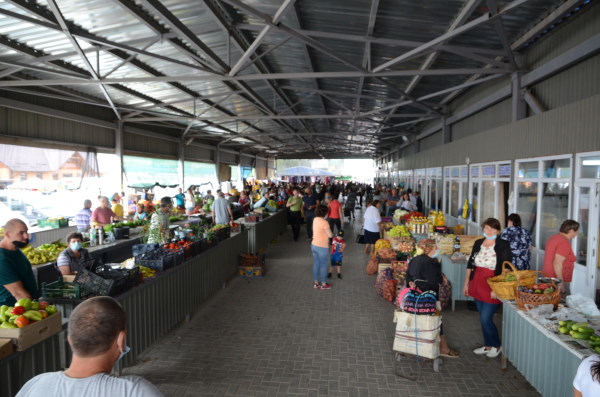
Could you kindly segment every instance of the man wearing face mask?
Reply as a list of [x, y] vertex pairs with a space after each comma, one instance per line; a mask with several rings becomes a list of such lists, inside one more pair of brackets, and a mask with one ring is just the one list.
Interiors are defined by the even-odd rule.
[[70, 275], [77, 271], [78, 271], [80, 264], [90, 261], [92, 259], [88, 251], [82, 248], [83, 237], [81, 233], [74, 232], [67, 235], [66, 239], [68, 247], [60, 253], [57, 259], [57, 266], [62, 275]]
[[4, 227], [4, 237], [0, 242], [0, 305], [6, 305], [13, 306], [18, 299], [25, 298], [34, 299], [38, 297], [38, 292], [35, 277], [30, 263], [20, 249], [25, 247], [29, 242], [28, 227], [22, 220], [14, 218], [8, 221]]
[[71, 314], [68, 326], [68, 339], [73, 355], [70, 367], [64, 371], [52, 372], [38, 375], [27, 382], [19, 392], [16, 397], [44, 397], [48, 396], [79, 397], [84, 395], [88, 397], [102, 396], [121, 397], [162, 397], [163, 395], [156, 387], [142, 377], [136, 376], [114, 376], [110, 374], [113, 367], [129, 350], [125, 343], [126, 335], [126, 313], [118, 302], [110, 297], [101, 296], [88, 299], [77, 306]]

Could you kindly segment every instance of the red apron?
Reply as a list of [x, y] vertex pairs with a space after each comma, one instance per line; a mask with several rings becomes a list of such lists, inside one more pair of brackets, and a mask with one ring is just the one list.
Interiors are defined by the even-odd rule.
[[487, 279], [494, 276], [494, 270], [481, 267], [475, 267], [474, 271], [474, 275], [473, 279], [469, 283], [469, 296], [480, 301], [488, 303], [497, 304], [501, 304], [502, 302], [496, 299], [491, 298], [491, 289], [487, 283]]

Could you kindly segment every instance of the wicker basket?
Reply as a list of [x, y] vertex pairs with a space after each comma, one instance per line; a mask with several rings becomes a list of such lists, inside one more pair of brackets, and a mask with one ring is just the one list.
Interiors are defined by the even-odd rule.
[[506, 261], [502, 263], [502, 267], [509, 265], [513, 269], [511, 273], [516, 276], [516, 280], [512, 281], [504, 281], [506, 276], [509, 273], [504, 273], [487, 279], [487, 283], [499, 299], [506, 300], [510, 300], [515, 299], [515, 291], [517, 286], [531, 284], [535, 283], [538, 271], [524, 270], [517, 270], [511, 262]]
[[531, 294], [516, 290], [515, 293], [515, 300], [520, 310], [528, 311], [532, 307], [538, 306], [544, 304], [553, 304], [555, 310], [556, 310], [560, 301], [560, 291], [557, 285], [552, 281], [551, 286], [556, 290], [552, 293], [546, 294], [545, 293], [539, 294]]

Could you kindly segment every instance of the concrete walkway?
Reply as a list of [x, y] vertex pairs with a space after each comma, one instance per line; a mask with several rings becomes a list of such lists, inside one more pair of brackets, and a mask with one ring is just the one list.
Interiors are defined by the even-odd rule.
[[[450, 345], [462, 353], [459, 359], [445, 359], [440, 372], [435, 374], [430, 361], [419, 365], [413, 356], [398, 362], [392, 350], [395, 326], [392, 322], [394, 307], [375, 293], [374, 286], [375, 276], [367, 276], [364, 271], [368, 258], [354, 241], [363, 221], [357, 220], [345, 225], [348, 246], [344, 258], [343, 279], [332, 278], [332, 290], [313, 290], [312, 285], [312, 258], [304, 227], [299, 242], [293, 242], [290, 229], [268, 249], [267, 256], [268, 275], [264, 278], [247, 280], [236, 278], [198, 310], [190, 322], [181, 325], [142, 356], [137, 365], [125, 369], [124, 374], [142, 375], [152, 382], [167, 396], [177, 397], [208, 396], [471, 396], [535, 396], [539, 395], [513, 366], [501, 371], [499, 360], [474, 355], [471, 351], [483, 343], [477, 313], [466, 309], [466, 305], [459, 303], [455, 312], [444, 312], [444, 325]], [[419, 380], [412, 381], [396, 376], [395, 372], [408, 375], [420, 371]], [[501, 325], [501, 315], [497, 315], [497, 324]], [[361, 210], [356, 210], [357, 215], [361, 220]]]

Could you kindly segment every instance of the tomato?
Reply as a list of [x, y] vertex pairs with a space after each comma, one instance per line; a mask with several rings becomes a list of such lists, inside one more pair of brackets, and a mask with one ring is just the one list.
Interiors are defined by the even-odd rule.
[[531, 288], [531, 289], [535, 290], [539, 289], [539, 285], [538, 284], [534, 284]]
[[21, 315], [16, 319], [15, 320], [15, 325], [20, 328], [26, 326], [30, 323], [26, 316]]
[[538, 285], [538, 286], [540, 290], [543, 290], [548, 288], [548, 285], [543, 283], [541, 284]]

